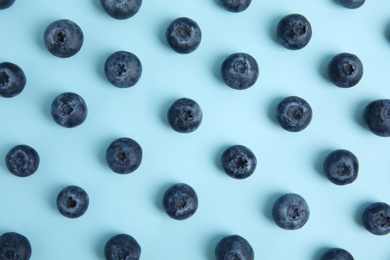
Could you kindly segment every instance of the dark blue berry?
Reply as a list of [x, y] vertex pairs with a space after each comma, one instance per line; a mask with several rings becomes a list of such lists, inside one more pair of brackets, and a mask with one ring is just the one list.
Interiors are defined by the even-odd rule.
[[344, 185], [349, 184], [355, 181], [358, 176], [359, 165], [357, 157], [349, 151], [340, 149], [341, 150], [336, 150], [330, 153], [325, 159], [323, 167], [325, 174], [330, 181], [335, 184], [340, 185]]
[[348, 53], [340, 53], [333, 58], [330, 62], [328, 66], [328, 75], [333, 84], [339, 87], [343, 88], [347, 88], [355, 86], [361, 79], [363, 75], [363, 65], [359, 58], [356, 55]]
[[371, 132], [379, 136], [386, 137], [390, 136], [390, 99], [382, 99], [380, 100], [376, 100], [368, 104], [365, 109], [363, 115], [363, 119], [366, 125]]
[[201, 30], [197, 23], [191, 19], [186, 17], [182, 17], [174, 20], [168, 27], [166, 31], [166, 36], [168, 43], [175, 52], [182, 54], [187, 54], [192, 52], [196, 50], [200, 44], [202, 36]]
[[240, 145], [236, 145], [228, 148], [222, 155], [221, 160], [222, 166], [226, 173], [231, 177], [237, 179], [244, 179], [252, 175], [256, 168], [257, 160], [255, 156], [252, 151], [248, 148], [244, 146]]
[[140, 78], [142, 73], [142, 65], [140, 61], [137, 56], [132, 53], [124, 51], [119, 51], [110, 55], [107, 59], [105, 63], [104, 69], [106, 77], [111, 84], [119, 88], [126, 88], [134, 86]]
[[83, 215], [87, 211], [89, 204], [89, 197], [85, 190], [77, 186], [67, 186], [58, 194], [56, 202], [59, 212], [64, 216], [70, 218], [77, 218]]
[[255, 84], [259, 75], [259, 70], [258, 65], [256, 61], [253, 57], [248, 54], [244, 53], [235, 53], [228, 56], [224, 61], [221, 67], [221, 71], [222, 77], [226, 84], [231, 88], [241, 90], [249, 88]]
[[282, 100], [278, 105], [276, 111], [276, 118], [282, 128], [288, 131], [293, 132], [297, 132], [301, 131], [307, 127], [310, 123], [312, 119], [312, 111], [311, 107], [308, 102], [301, 98], [296, 96], [291, 96]]
[[106, 159], [107, 163], [111, 170], [119, 174], [128, 174], [136, 170], [140, 166], [142, 159], [142, 148], [137, 142], [132, 139], [128, 138], [119, 138], [111, 143], [106, 152]]
[[15, 0], [0, 0], [0, 10], [5, 9], [9, 7], [14, 4]]
[[246, 239], [238, 235], [230, 235], [232, 236], [227, 236], [221, 239], [217, 245], [215, 249], [215, 256], [216, 260], [254, 260], [254, 252], [252, 247]]
[[251, 3], [252, 0], [220, 0], [221, 3], [223, 7], [227, 10], [231, 12], [241, 12], [247, 9]]
[[363, 223], [366, 229], [370, 232], [375, 235], [385, 235], [390, 233], [390, 207], [388, 204], [381, 202], [376, 202], [378, 203], [373, 203], [368, 206], [365, 210], [363, 214]]
[[2, 62], [4, 63], [0, 63], [0, 96], [7, 98], [13, 97], [21, 93], [23, 90], [26, 84], [26, 79], [25, 75], [23, 71], [20, 67], [15, 64], [7, 62]]
[[0, 260], [29, 260], [32, 253], [32, 249], [29, 240], [24, 236], [20, 234], [13, 232], [8, 232], [0, 236]]
[[347, 8], [351, 9], [355, 9], [361, 7], [365, 2], [365, 0], [339, 0], [342, 5]]
[[63, 58], [67, 58], [72, 56], [76, 54], [81, 48], [83, 44], [84, 38], [83, 33], [80, 27], [74, 22], [69, 20], [64, 19], [62, 20], [58, 20], [50, 24], [47, 28], [44, 34], [44, 41], [45, 45], [49, 52], [58, 57]]
[[297, 14], [292, 14], [286, 16], [280, 20], [277, 29], [277, 38], [282, 45], [286, 48], [292, 50], [296, 50], [301, 49], [306, 46], [309, 42], [311, 38], [312, 34], [312, 28], [309, 22], [303, 15]]
[[354, 260], [353, 256], [347, 251], [343, 249], [339, 248], [330, 248], [332, 249], [328, 249], [322, 256], [320, 260]]
[[106, 260], [139, 260], [141, 253], [141, 248], [137, 241], [131, 236], [127, 234], [118, 234], [109, 239], [106, 244], [104, 248], [104, 254]]
[[275, 203], [273, 207], [272, 215], [275, 222], [278, 226], [284, 229], [289, 230], [295, 230], [300, 228], [304, 226], [308, 220], [310, 215], [310, 211], [307, 203], [299, 194], [288, 193], [278, 198]]
[[9, 171], [13, 174], [19, 177], [25, 177], [29, 176], [33, 174], [37, 171], [39, 165], [40, 159], [38, 153], [34, 149], [29, 146], [25, 145], [19, 145], [12, 148], [7, 154], [5, 158], [6, 165]]
[[72, 128], [77, 126], [81, 124], [85, 121], [88, 112], [86, 104], [82, 97], [74, 93], [71, 93], [63, 93], [56, 97], [52, 103], [51, 108], [51, 114], [55, 122], [61, 126], [68, 128]]
[[194, 189], [190, 186], [181, 182], [170, 187], [165, 193], [163, 197], [163, 206], [166, 213], [172, 218], [178, 220], [183, 220], [188, 218], [192, 216], [196, 211], [198, 207], [198, 198], [196, 193]]
[[202, 110], [198, 104], [194, 100], [187, 98], [183, 98], [174, 102], [171, 106], [168, 111], [168, 121], [172, 128], [176, 131], [182, 133], [189, 133], [195, 131], [200, 125], [202, 121], [203, 115]]
[[112, 17], [116, 19], [121, 19], [119, 20], [127, 19], [135, 15], [139, 10], [141, 6], [142, 2], [142, 0], [100, 0], [101, 3], [105, 11]]

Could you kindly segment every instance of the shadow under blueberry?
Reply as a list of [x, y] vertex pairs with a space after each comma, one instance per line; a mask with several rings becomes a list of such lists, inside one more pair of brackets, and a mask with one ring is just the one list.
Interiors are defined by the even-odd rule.
[[121, 138], [121, 136], [117, 136], [117, 137], [106, 138], [106, 140], [100, 144], [100, 145], [96, 151], [98, 152], [97, 157], [102, 166], [104, 166], [107, 170], [110, 173], [114, 173], [109, 167], [106, 160], [106, 153], [107, 149], [113, 141], [114, 141], [119, 138]]
[[225, 87], [228, 87], [225, 83], [223, 79], [221, 74], [221, 70], [222, 64], [224, 61], [231, 53], [230, 54], [226, 53], [227, 54], [220, 55], [214, 60], [213, 67], [212, 69], [214, 77]]
[[96, 8], [100, 10], [101, 12], [102, 13], [107, 14], [103, 8], [101, 2], [101, 0], [92, 0], [92, 1]]
[[272, 193], [267, 199], [263, 209], [263, 213], [267, 218], [270, 222], [275, 223], [273, 218], [272, 213], [273, 207], [275, 203], [278, 198], [285, 194], [286, 193], [277, 192], [279, 193]]
[[226, 145], [220, 148], [216, 153], [214, 159], [214, 163], [215, 165], [221, 173], [226, 174], [222, 166], [221, 160], [222, 154], [230, 147], [234, 145], [232, 144], [230, 145]]
[[215, 260], [215, 249], [220, 240], [226, 236], [229, 236], [226, 234], [218, 234], [220, 235], [215, 235], [211, 237], [206, 241], [207, 243], [205, 246], [205, 255], [206, 259], [211, 260]]
[[278, 40], [277, 35], [277, 28], [280, 20], [286, 16], [287, 14], [285, 15], [279, 15], [272, 19], [270, 24], [269, 27], [269, 35], [272, 40], [276, 43], [277, 43], [278, 46], [283, 47]]
[[214, 0], [214, 1], [218, 6], [223, 8], [221, 4], [220, 0]]
[[38, 25], [36, 29], [35, 36], [36, 42], [40, 49], [49, 55], [52, 55], [47, 49], [44, 42], [44, 36], [46, 28], [53, 22], [56, 20], [54, 19], [50, 20], [47, 20]]
[[373, 101], [374, 100], [363, 100], [365, 101], [361, 101], [357, 104], [354, 116], [355, 120], [358, 124], [360, 126], [363, 128], [368, 130], [364, 121], [363, 116], [364, 111], [367, 105]]
[[363, 218], [362, 220], [365, 209], [371, 204], [375, 202], [371, 201], [367, 201], [363, 203], [361, 203], [357, 208], [354, 217], [355, 222], [360, 226], [363, 228], [366, 228], [364, 227]]
[[386, 25], [384, 35], [387, 40], [390, 41], [390, 22], [388, 22], [387, 27]]
[[267, 114], [270, 120], [274, 123], [279, 126], [279, 123], [277, 119], [276, 118], [276, 109], [278, 105], [285, 97], [280, 96], [280, 97], [273, 98], [270, 103], [268, 107]]
[[171, 106], [175, 101], [179, 99], [180, 98], [173, 99], [173, 98], [163, 104], [160, 110], [160, 118], [163, 123], [168, 127], [171, 128], [171, 127], [168, 120], [168, 111]]
[[334, 86], [335, 87], [331, 81], [328, 75], [328, 66], [333, 57], [337, 55], [338, 54], [326, 54], [321, 60], [319, 66], [319, 72], [323, 79], [324, 79], [332, 85], [330, 86]]
[[155, 34], [157, 34], [159, 39], [162, 44], [168, 48], [173, 51], [169, 45], [166, 38], [166, 31], [168, 27], [170, 24], [174, 19], [165, 19], [165, 20], [161, 22], [159, 27], [158, 28], [158, 32]]
[[[0, 149], [0, 154], [4, 155], [4, 157], [5, 159], [6, 154], [14, 147], [20, 144], [14, 143], [16, 142], [8, 143], [4, 143], [9, 141], [5, 140], [3, 140]], [[1, 167], [3, 170], [2, 172], [5, 174], [11, 174], [12, 176], [12, 173], [10, 173], [7, 167], [4, 158], [3, 160], [0, 160], [0, 163]]]
[[[56, 97], [62, 93], [61, 91], [53, 92], [49, 91], [52, 93], [45, 93], [45, 95], [43, 98], [40, 102], [43, 115], [45, 116], [48, 121], [53, 122], [56, 124], [51, 114], [51, 106]], [[46, 89], [50, 89], [50, 87], [49, 87]]]
[[[166, 191], [172, 186], [176, 184], [177, 183], [171, 182], [170, 182], [161, 186], [161, 189], [156, 193], [154, 202], [156, 207], [163, 213], [165, 213], [165, 211], [163, 205], [163, 197]], [[168, 215], [167, 216], [168, 218]]]
[[106, 259], [104, 253], [104, 249], [107, 242], [110, 238], [116, 235], [118, 235], [118, 233], [108, 232], [105, 235], [100, 237], [98, 241], [96, 241], [96, 254], [99, 258], [100, 259]]
[[[59, 211], [58, 212], [57, 203], [57, 197], [61, 190], [68, 186], [72, 184], [58, 184], [53, 187], [51, 187], [50, 191], [47, 196], [48, 196], [48, 204], [49, 204], [51, 209], [59, 216], [63, 217]], [[51, 185], [53, 186], [55, 185]]]
[[314, 163], [314, 167], [318, 174], [319, 174], [326, 179], [328, 179], [327, 178], [324, 172], [323, 168], [324, 162], [327, 156], [336, 149], [333, 150], [329, 149], [324, 149], [318, 153]]
[[[95, 63], [97, 67], [96, 66], [96, 70], [101, 79], [105, 82], [107, 86], [111, 87], [115, 87], [107, 80], [105, 73], [105, 69], [104, 69], [107, 58], [116, 51], [114, 51], [110, 53], [108, 52], [104, 54], [106, 55], [102, 55], [96, 63]], [[121, 50], [116, 50], [119, 51]]]
[[319, 249], [314, 253], [313, 260], [321, 260], [322, 255], [328, 250], [332, 248], [330, 247], [323, 247]]

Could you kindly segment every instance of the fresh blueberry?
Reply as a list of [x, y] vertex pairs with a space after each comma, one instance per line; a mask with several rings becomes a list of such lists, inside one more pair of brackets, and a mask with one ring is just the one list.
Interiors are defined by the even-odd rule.
[[340, 185], [344, 185], [349, 184], [355, 181], [358, 176], [359, 165], [357, 157], [354, 154], [347, 150], [339, 149], [341, 150], [336, 150], [330, 153], [325, 159], [323, 167], [325, 174], [330, 181], [335, 184]]
[[328, 75], [333, 84], [339, 87], [344, 88], [349, 88], [355, 86], [361, 79], [363, 75], [363, 66], [361, 61], [356, 55], [348, 53], [341, 53], [332, 58], [328, 66]]
[[135, 15], [139, 10], [141, 6], [142, 2], [142, 0], [100, 0], [101, 3], [105, 11], [112, 17], [116, 19], [121, 19], [119, 20], [127, 19]]
[[192, 52], [196, 50], [200, 44], [202, 35], [200, 28], [196, 22], [189, 18], [182, 17], [174, 20], [168, 27], [166, 31], [166, 36], [168, 43], [175, 52], [182, 54], [187, 54]]
[[119, 88], [126, 88], [134, 86], [140, 78], [142, 73], [142, 65], [140, 61], [137, 56], [132, 53], [124, 51], [119, 51], [110, 55], [107, 59], [105, 63], [104, 69], [106, 77], [111, 84]]
[[390, 137], [390, 99], [382, 99], [380, 100], [376, 100], [368, 104], [365, 109], [363, 115], [363, 119], [366, 125], [371, 132], [379, 136], [384, 137]]
[[198, 198], [196, 193], [194, 189], [190, 186], [181, 182], [170, 187], [165, 193], [163, 197], [163, 206], [166, 213], [172, 218], [178, 220], [183, 220], [188, 218], [192, 216], [196, 211], [198, 207]]
[[24, 236], [20, 234], [13, 232], [7, 232], [0, 236], [0, 260], [29, 260], [31, 256], [32, 252], [31, 244], [28, 239]]
[[0, 96], [7, 98], [13, 97], [21, 93], [24, 88], [26, 84], [26, 79], [25, 75], [23, 71], [20, 67], [15, 64], [7, 62], [2, 62], [4, 63], [0, 63]]
[[259, 75], [259, 70], [258, 65], [256, 61], [253, 57], [248, 54], [244, 53], [235, 53], [230, 55], [226, 58], [222, 64], [221, 69], [221, 74], [223, 79], [228, 86], [234, 89], [241, 90], [249, 88], [255, 84]]
[[202, 110], [198, 104], [198, 103], [191, 99], [187, 98], [181, 98], [174, 102], [171, 106], [168, 111], [168, 119], [169, 123], [174, 130], [181, 133], [189, 133], [194, 131], [201, 125], [203, 115]]
[[0, 0], [0, 10], [5, 9], [9, 7], [14, 4], [15, 0]]
[[300, 228], [304, 226], [308, 220], [310, 215], [310, 211], [307, 203], [299, 194], [288, 193], [278, 198], [275, 203], [273, 207], [272, 215], [275, 222], [278, 226], [284, 229], [289, 230], [295, 230]]
[[373, 203], [368, 206], [365, 210], [363, 214], [363, 222], [366, 229], [370, 232], [375, 235], [385, 235], [390, 233], [390, 207], [388, 204], [381, 202], [376, 202], [378, 203]]
[[220, 2], [225, 9], [231, 12], [241, 12], [247, 9], [251, 3], [252, 0], [220, 0]]
[[227, 236], [221, 239], [217, 245], [215, 249], [215, 256], [216, 260], [254, 260], [254, 252], [252, 247], [246, 239], [238, 235], [230, 235], [232, 236]]
[[55, 98], [51, 105], [51, 114], [55, 122], [61, 126], [68, 128], [72, 128], [78, 126], [84, 122], [87, 116], [88, 110], [85, 102], [82, 97], [74, 93], [68, 93], [70, 92], [61, 94]]
[[278, 25], [277, 30], [277, 38], [280, 43], [286, 48], [292, 50], [296, 50], [301, 49], [306, 46], [309, 42], [312, 36], [312, 28], [309, 22], [303, 15], [297, 14], [290, 14], [281, 19]]
[[248, 148], [244, 146], [240, 145], [234, 145], [225, 150], [225, 151], [222, 155], [221, 160], [222, 166], [226, 173], [231, 177], [237, 179], [244, 179], [252, 175], [256, 168], [257, 160], [255, 156], [252, 151]]
[[298, 132], [304, 130], [310, 123], [312, 119], [312, 111], [311, 107], [308, 102], [301, 98], [296, 96], [291, 96], [283, 99], [278, 105], [276, 111], [276, 116], [277, 120], [282, 128], [288, 131], [293, 132]]
[[89, 204], [89, 197], [85, 190], [77, 186], [67, 186], [58, 194], [56, 202], [59, 212], [64, 216], [70, 218], [77, 218], [83, 215], [87, 211]]
[[330, 248], [332, 249], [328, 249], [322, 256], [320, 260], [354, 260], [353, 256], [347, 251], [343, 249], [339, 248]]
[[118, 234], [109, 239], [104, 248], [104, 253], [106, 260], [136, 260], [140, 259], [141, 252], [141, 248], [137, 241], [131, 236], [127, 234]]
[[45, 45], [49, 52], [58, 57], [63, 58], [67, 58], [72, 56], [76, 54], [81, 48], [83, 44], [84, 38], [83, 33], [80, 27], [74, 22], [69, 20], [64, 19], [62, 20], [58, 20], [50, 24], [47, 28], [44, 34], [44, 41]]
[[137, 142], [132, 139], [128, 138], [119, 138], [111, 143], [106, 152], [106, 159], [107, 163], [111, 170], [119, 174], [128, 174], [136, 170], [140, 166], [142, 159], [142, 148]]
[[17, 145], [10, 150], [7, 154], [5, 158], [6, 165], [9, 171], [13, 174], [19, 177], [26, 177], [31, 175], [37, 171], [39, 165], [40, 159], [38, 153], [34, 149], [29, 146], [25, 145]]
[[355, 9], [361, 7], [365, 2], [365, 0], [339, 0], [342, 5], [347, 8], [351, 9]]

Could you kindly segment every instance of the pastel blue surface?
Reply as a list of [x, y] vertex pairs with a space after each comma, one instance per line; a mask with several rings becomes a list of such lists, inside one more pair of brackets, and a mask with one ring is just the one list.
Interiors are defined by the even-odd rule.
[[[334, 0], [254, 1], [243, 13], [230, 13], [221, 7], [218, 0], [144, 0], [139, 13], [127, 20], [115, 20], [105, 13], [98, 0], [72, 0], [64, 1], [42, 0], [17, 0], [13, 6], [0, 12], [0, 61], [14, 62], [23, 69], [27, 78], [26, 88], [18, 97], [0, 100], [0, 233], [12, 231], [25, 235], [32, 244], [32, 259], [104, 259], [103, 248], [108, 238], [119, 233], [128, 233], [138, 241], [142, 248], [141, 259], [158, 259], [213, 260], [215, 246], [224, 235], [238, 234], [246, 238], [254, 248], [256, 259], [318, 260], [326, 248], [335, 247], [345, 248], [357, 259], [387, 260], [390, 254], [389, 236], [376, 237], [364, 229], [361, 220], [362, 213], [369, 203], [380, 201], [390, 203], [390, 181], [389, 138], [376, 137], [362, 123], [362, 112], [367, 104], [376, 99], [389, 98], [389, 67], [390, 43], [388, 38], [390, 1], [367, 1], [361, 8], [354, 10], [344, 8]], [[79, 53], [69, 59], [61, 59], [49, 54], [43, 43], [43, 34], [48, 24], [59, 19], [69, 19], [77, 23], [84, 32], [85, 42]], [[252, 88], [242, 91], [230, 89], [221, 79], [219, 71], [224, 58], [235, 52], [247, 52], [256, 59], [260, 68], [260, 78]], [[103, 68], [106, 57], [119, 49], [137, 54], [143, 65], [143, 74], [137, 85], [128, 89], [116, 89], [105, 79]], [[288, 192], [299, 193], [309, 204], [312, 216], [301, 230], [287, 231], [276, 226], [271, 217], [272, 206], [277, 197]], [[118, 137], [131, 137], [143, 147], [144, 156], [140, 168], [129, 175], [117, 175], [105, 164], [105, 152], [109, 144]], [[292, 95], [300, 96], [309, 102], [313, 110], [313, 119], [308, 128], [298, 133], [286, 132], [275, 122], [274, 113], [277, 103], [283, 98]], [[195, 215], [184, 221], [172, 220], [162, 209], [161, 197], [169, 186], [178, 182], [186, 182], [198, 192], [199, 207]], [[322, 163], [327, 154], [336, 149], [348, 149], [358, 157], [360, 164], [359, 177], [353, 184], [341, 187], [329, 182], [322, 172]], [[165, 29], [172, 20], [184, 16], [191, 18], [199, 24], [203, 34], [202, 42], [194, 53], [182, 56], [170, 49], [165, 40]], [[50, 114], [50, 104], [58, 94], [69, 91], [78, 93], [86, 101], [89, 111], [86, 121], [75, 129], [65, 129], [54, 122]], [[275, 39], [277, 23], [283, 16], [299, 12], [311, 22], [314, 36], [304, 49], [296, 51], [285, 50]], [[331, 58], [341, 52], [355, 53], [364, 65], [364, 76], [358, 86], [348, 89], [337, 88], [326, 77], [326, 67]], [[171, 130], [165, 114], [174, 100], [184, 97], [193, 98], [202, 107], [204, 116], [202, 126], [191, 134], [181, 134]], [[254, 174], [246, 180], [235, 180], [225, 175], [220, 165], [220, 156], [228, 146], [242, 143], [257, 155], [258, 165]], [[28, 178], [19, 178], [8, 172], [3, 159], [8, 151], [17, 144], [26, 144], [36, 149], [41, 159], [38, 171]], [[78, 219], [67, 219], [58, 212], [55, 203], [58, 192], [67, 185], [77, 185], [89, 192], [90, 206], [85, 215]]]

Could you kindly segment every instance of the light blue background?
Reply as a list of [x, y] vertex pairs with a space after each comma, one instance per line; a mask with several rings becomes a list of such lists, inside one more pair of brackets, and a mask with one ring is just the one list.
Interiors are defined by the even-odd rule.
[[[367, 104], [375, 99], [389, 98], [389, 69], [390, 43], [386, 36], [390, 23], [390, 1], [368, 1], [358, 10], [348, 10], [332, 0], [278, 0], [266, 1], [254, 0], [245, 12], [236, 14], [225, 11], [216, 0], [144, 0], [140, 12], [128, 20], [120, 21], [109, 17], [101, 8], [99, 0], [72, 0], [64, 1], [42, 0], [17, 0], [11, 8], [0, 11], [0, 61], [16, 62], [24, 71], [27, 78], [26, 88], [18, 97], [0, 100], [0, 233], [11, 231], [19, 232], [30, 240], [33, 250], [32, 259], [103, 259], [103, 247], [110, 237], [119, 233], [127, 233], [135, 237], [142, 247], [141, 259], [160, 259], [213, 260], [215, 244], [225, 235], [238, 234], [246, 238], [254, 248], [256, 259], [318, 260], [326, 248], [333, 247], [345, 248], [357, 259], [390, 260], [389, 236], [377, 237], [365, 230], [361, 222], [361, 215], [368, 203], [380, 201], [390, 203], [390, 180], [389, 139], [375, 136], [362, 124], [362, 112]], [[50, 54], [43, 45], [43, 32], [49, 24], [57, 19], [69, 19], [77, 23], [84, 31], [85, 41], [80, 52], [72, 58], [60, 59]], [[220, 78], [220, 66], [225, 57], [234, 52], [247, 52], [256, 58], [260, 68], [260, 77], [253, 87], [244, 91], [229, 89]], [[143, 64], [143, 74], [137, 85], [129, 89], [119, 89], [110, 85], [104, 76], [103, 65], [108, 55], [119, 50], [130, 51], [137, 55]], [[272, 206], [277, 197], [288, 192], [299, 193], [310, 205], [311, 216], [307, 224], [298, 231], [286, 231], [276, 226], [271, 217]], [[124, 176], [113, 173], [105, 163], [105, 151], [109, 144], [118, 137], [131, 137], [142, 145], [144, 156], [140, 169]], [[178, 182], [188, 183], [197, 191], [200, 205], [194, 216], [184, 221], [171, 220], [162, 209], [161, 198], [167, 187]], [[297, 133], [286, 132], [274, 120], [274, 109], [281, 99], [291, 95], [301, 96], [312, 105], [313, 119], [307, 130]], [[338, 148], [348, 149], [358, 157], [360, 164], [359, 178], [352, 184], [342, 187], [334, 185], [325, 178], [321, 169], [324, 158], [330, 152]], [[198, 23], [203, 33], [201, 45], [193, 54], [178, 55], [167, 46], [164, 36], [165, 30], [171, 21], [182, 16], [190, 17]], [[303, 50], [291, 51], [283, 48], [275, 40], [276, 25], [282, 17], [292, 13], [300, 13], [307, 17], [313, 27], [313, 38]], [[80, 126], [73, 129], [62, 128], [53, 121], [50, 114], [50, 104], [57, 95], [68, 91], [76, 92], [84, 98], [89, 110], [87, 120]], [[330, 58], [341, 52], [350, 52], [360, 57], [364, 66], [364, 77], [356, 87], [348, 89], [336, 88], [326, 77], [326, 68]], [[173, 100], [186, 96], [197, 101], [203, 109], [204, 119], [199, 129], [191, 134], [180, 134], [172, 130], [167, 123], [166, 113]], [[247, 145], [258, 158], [258, 168], [250, 178], [243, 180], [230, 179], [220, 168], [220, 156], [227, 147], [236, 144]], [[11, 148], [19, 144], [27, 144], [36, 149], [42, 159], [38, 171], [28, 178], [18, 178], [9, 173], [2, 159]], [[54, 203], [58, 192], [67, 185], [82, 186], [90, 195], [90, 208], [80, 219], [68, 219], [59, 214]]]

